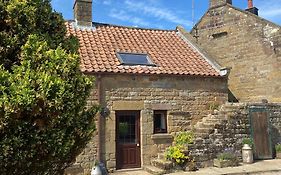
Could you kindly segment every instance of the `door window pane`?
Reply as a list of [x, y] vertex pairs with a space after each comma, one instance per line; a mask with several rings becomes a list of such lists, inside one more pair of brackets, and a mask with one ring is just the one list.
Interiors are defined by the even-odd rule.
[[118, 130], [118, 134], [119, 142], [122, 143], [136, 143], [136, 117], [134, 116], [121, 116], [119, 117]]

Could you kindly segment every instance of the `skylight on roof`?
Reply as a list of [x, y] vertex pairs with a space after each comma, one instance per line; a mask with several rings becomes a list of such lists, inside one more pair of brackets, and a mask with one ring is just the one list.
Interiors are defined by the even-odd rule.
[[121, 63], [121, 64], [126, 65], [145, 65], [154, 66], [156, 65], [152, 63], [154, 62], [152, 62], [147, 54], [128, 53], [117, 53], [117, 56]]

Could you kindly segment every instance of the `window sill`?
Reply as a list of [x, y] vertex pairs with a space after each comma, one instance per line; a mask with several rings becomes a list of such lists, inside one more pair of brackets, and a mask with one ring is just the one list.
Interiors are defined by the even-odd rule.
[[173, 139], [173, 136], [171, 134], [165, 133], [161, 133], [157, 134], [153, 134], [151, 137], [151, 139], [155, 140], [156, 139]]

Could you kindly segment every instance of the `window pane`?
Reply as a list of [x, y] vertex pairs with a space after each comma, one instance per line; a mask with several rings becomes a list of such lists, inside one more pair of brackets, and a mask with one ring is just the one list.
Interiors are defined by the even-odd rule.
[[165, 111], [154, 111], [154, 133], [167, 133], [167, 112]]
[[139, 54], [123, 53], [118, 53], [118, 56], [121, 62], [124, 64], [141, 65], [152, 65], [152, 64], [149, 59], [148, 56], [149, 55], [143, 54]]

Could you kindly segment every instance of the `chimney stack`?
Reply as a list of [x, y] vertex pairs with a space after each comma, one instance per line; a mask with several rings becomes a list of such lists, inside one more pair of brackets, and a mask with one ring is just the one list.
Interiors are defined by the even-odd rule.
[[258, 8], [254, 7], [253, 2], [253, 0], [248, 0], [248, 9], [245, 10], [249, 12], [250, 12], [258, 16]]
[[77, 25], [82, 26], [88, 27], [92, 27], [92, 0], [75, 0], [73, 8], [74, 14], [74, 18], [77, 23]]
[[209, 3], [209, 8], [213, 8], [221, 6], [228, 4], [232, 5], [232, 0], [210, 0]]

